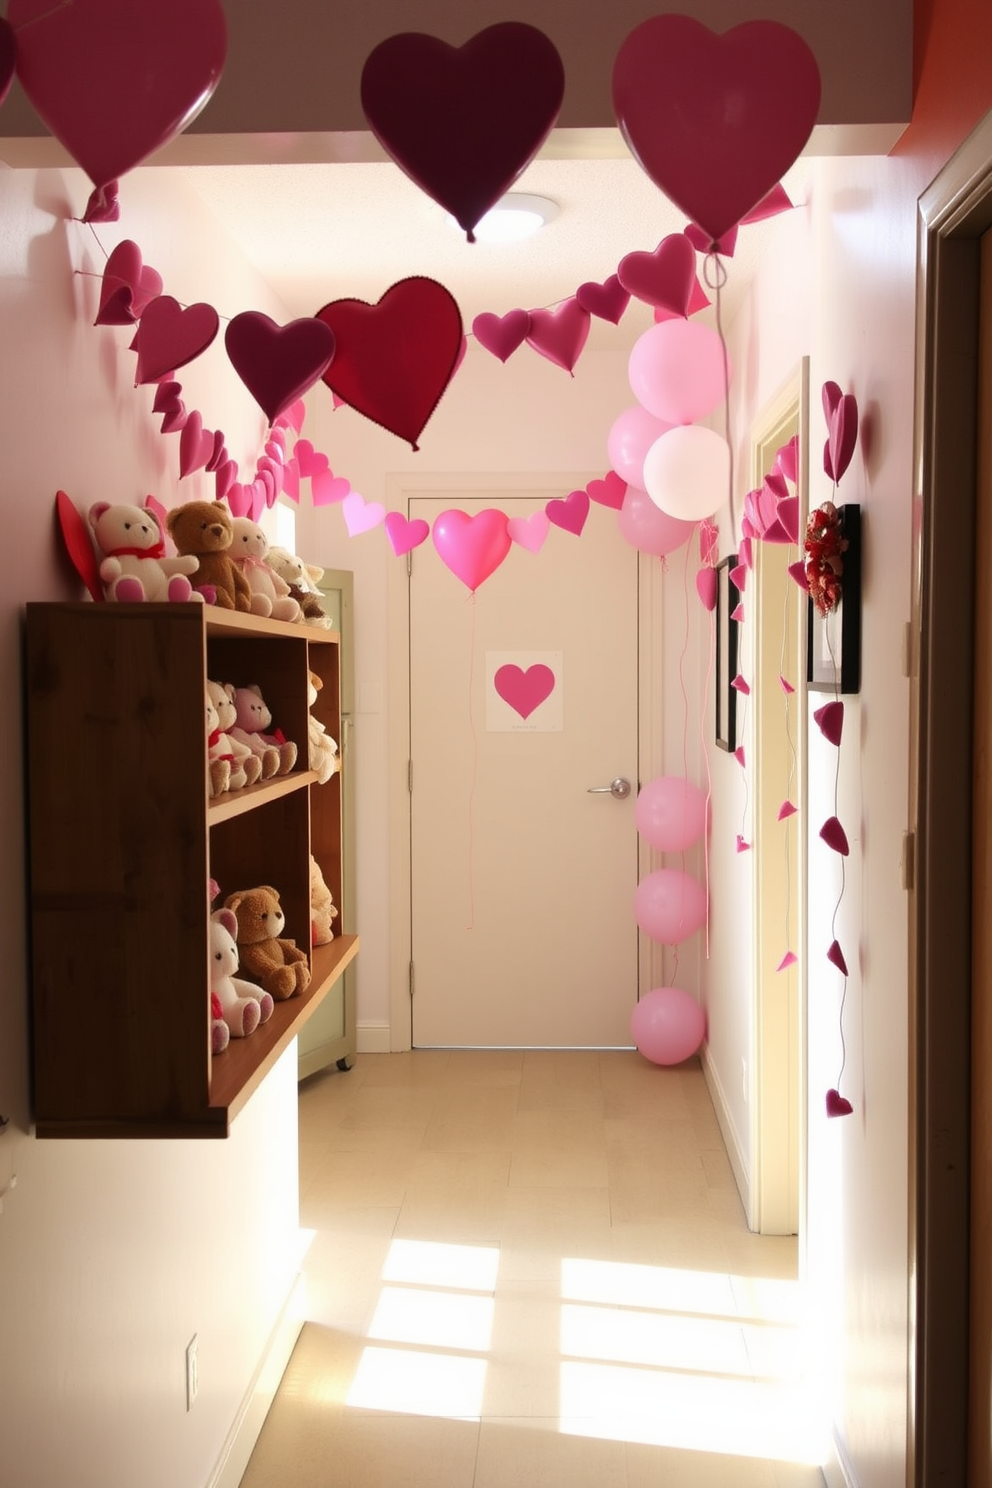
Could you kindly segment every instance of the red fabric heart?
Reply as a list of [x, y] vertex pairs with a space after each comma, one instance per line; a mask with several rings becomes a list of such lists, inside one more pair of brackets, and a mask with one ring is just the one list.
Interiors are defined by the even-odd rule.
[[355, 410], [418, 448], [418, 439], [452, 377], [462, 345], [463, 331], [460, 311], [449, 291], [431, 278], [414, 276], [395, 283], [374, 306], [358, 299], [337, 300], [323, 307], [316, 316], [335, 333], [337, 349], [333, 360], [323, 375], [324, 383]]
[[472, 326], [473, 333], [480, 345], [505, 363], [508, 358], [525, 340], [530, 328], [530, 316], [527, 311], [515, 309], [502, 316], [486, 312], [475, 317]]
[[831, 1088], [826, 1095], [826, 1115], [831, 1118], [849, 1115], [853, 1112], [853, 1105], [835, 1089]]
[[234, 316], [225, 333], [225, 346], [232, 365], [271, 423], [320, 379], [334, 355], [335, 343], [333, 331], [318, 319], [302, 317], [282, 327], [262, 312], [246, 311]]
[[528, 344], [541, 354], [565, 370], [571, 373], [587, 340], [591, 323], [591, 316], [573, 297], [566, 300], [555, 309], [538, 309], [530, 312], [530, 329], [526, 339]]
[[124, 239], [114, 248], [108, 258], [102, 279], [99, 307], [94, 324], [115, 325], [132, 324], [141, 317], [147, 304], [162, 292], [163, 282], [157, 271], [143, 264], [140, 250], [134, 242]]
[[618, 274], [614, 274], [602, 283], [592, 281], [583, 283], [577, 290], [575, 297], [582, 308], [591, 314], [614, 324], [618, 324], [631, 298], [630, 291], [623, 286]]
[[690, 16], [662, 13], [643, 22], [626, 37], [615, 59], [612, 80], [613, 111], [629, 148], [655, 184], [715, 242], [760, 203], [801, 153], [817, 118], [821, 90], [819, 70], [811, 49], [795, 31], [774, 21], [750, 21], [718, 36]]
[[512, 545], [505, 514], [497, 509], [488, 508], [471, 516], [457, 509], [446, 510], [435, 519], [432, 530], [432, 539], [442, 562], [473, 592], [504, 560]]
[[836, 816], [830, 816], [821, 827], [819, 835], [826, 845], [839, 854], [845, 856], [849, 855], [849, 845], [847, 837], [842, 825]]
[[543, 664], [535, 664], [524, 670], [514, 664], [506, 664], [496, 670], [493, 680], [495, 692], [525, 721], [554, 691], [556, 680], [551, 668]]
[[76, 0], [70, 5], [50, 5], [41, 0], [10, 0], [6, 16], [17, 35], [17, 75], [28, 97], [47, 127], [99, 188], [120, 177], [182, 131], [207, 103], [220, 78], [226, 56], [227, 32], [221, 0], [170, 0], [166, 11], [155, 5], [136, 5], [133, 0]]
[[683, 233], [673, 233], [664, 238], [653, 253], [637, 252], [626, 255], [618, 266], [618, 277], [623, 288], [646, 303], [666, 310], [673, 316], [687, 317], [696, 271], [696, 255], [694, 247]]
[[581, 535], [589, 513], [590, 499], [586, 490], [570, 492], [565, 499], [552, 499], [546, 504], [545, 511], [550, 521], [556, 526], [576, 535]]
[[56, 498], [56, 510], [64, 545], [75, 569], [93, 600], [97, 602], [104, 602], [105, 595], [89, 530], [86, 523], [73, 502], [64, 491], [58, 490]]
[[184, 309], [173, 297], [163, 294], [151, 301], [142, 313], [134, 343], [138, 356], [136, 382], [140, 384], [153, 382], [200, 356], [213, 341], [219, 328], [219, 318], [215, 308], [205, 303], [197, 303]]
[[612, 469], [601, 479], [594, 479], [587, 483], [586, 490], [591, 500], [611, 509], [619, 511], [622, 507], [628, 484]]
[[534, 157], [555, 124], [564, 93], [564, 69], [556, 48], [542, 32], [525, 23], [510, 21], [490, 26], [459, 48], [424, 33], [401, 33], [377, 45], [366, 59], [361, 78], [361, 105], [371, 129], [387, 153], [421, 189], [452, 214], [473, 241], [472, 229], [509, 188]]
[[429, 524], [421, 518], [409, 520], [398, 512], [388, 512], [385, 517], [385, 528], [388, 540], [396, 556], [402, 556], [411, 551], [425, 541], [430, 531]]

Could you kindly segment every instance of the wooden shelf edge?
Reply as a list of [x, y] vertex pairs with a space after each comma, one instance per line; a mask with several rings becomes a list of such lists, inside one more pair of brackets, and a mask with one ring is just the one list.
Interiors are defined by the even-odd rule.
[[204, 605], [203, 612], [208, 635], [219, 633], [246, 633], [251, 635], [336, 642], [340, 640], [339, 632], [308, 624], [270, 619], [238, 611], [230, 611]]
[[236, 791], [227, 792], [208, 801], [208, 827], [235, 817], [268, 801], [272, 801], [317, 782], [317, 773], [310, 770], [300, 770], [248, 786]]
[[207, 1110], [202, 1116], [187, 1118], [138, 1118], [131, 1120], [117, 1120], [93, 1118], [40, 1118], [36, 1120], [34, 1132], [37, 1139], [147, 1139], [224, 1138], [229, 1134], [228, 1112], [219, 1108]]

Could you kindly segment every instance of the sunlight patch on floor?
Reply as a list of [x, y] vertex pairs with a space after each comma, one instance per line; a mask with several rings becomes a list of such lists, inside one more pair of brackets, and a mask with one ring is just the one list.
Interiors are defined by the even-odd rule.
[[369, 1347], [364, 1350], [346, 1400], [346, 1405], [380, 1411], [445, 1418], [480, 1420], [486, 1369], [485, 1359], [413, 1350]]

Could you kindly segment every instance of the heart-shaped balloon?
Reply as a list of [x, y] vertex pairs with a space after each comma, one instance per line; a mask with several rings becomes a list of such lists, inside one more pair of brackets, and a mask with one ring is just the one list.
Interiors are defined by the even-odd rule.
[[13, 30], [5, 18], [0, 18], [0, 105], [6, 96], [14, 76], [17, 59], [17, 46]]
[[99, 307], [94, 324], [113, 325], [131, 324], [140, 319], [150, 301], [161, 294], [163, 285], [162, 277], [157, 271], [143, 264], [140, 250], [134, 242], [126, 239], [119, 242], [109, 255], [102, 279]]
[[136, 382], [140, 384], [158, 381], [168, 373], [192, 361], [204, 352], [214, 339], [219, 328], [219, 318], [215, 309], [207, 303], [196, 303], [184, 309], [172, 296], [162, 294], [152, 300], [143, 312], [133, 344], [138, 354]]
[[451, 213], [473, 241], [473, 228], [528, 166], [555, 124], [564, 93], [564, 68], [556, 48], [542, 32], [522, 22], [506, 21], [483, 30], [459, 48], [424, 33], [401, 33], [381, 42], [368, 56], [361, 75], [361, 103], [369, 126], [387, 153], [421, 189]]
[[528, 344], [552, 362], [571, 373], [588, 338], [591, 322], [590, 314], [573, 297], [564, 301], [554, 310], [542, 308], [530, 312], [530, 328], [526, 339]]
[[531, 552], [537, 553], [546, 539], [550, 528], [550, 519], [545, 511], [536, 511], [526, 518], [519, 517], [508, 519], [508, 532], [513, 542]]
[[497, 509], [487, 508], [473, 515], [454, 509], [446, 510], [435, 519], [432, 530], [432, 539], [442, 562], [473, 592], [504, 561], [512, 545], [506, 515]]
[[814, 54], [803, 38], [790, 28], [774, 21], [748, 21], [719, 36], [690, 16], [663, 13], [646, 20], [629, 34], [617, 53], [612, 76], [613, 107], [621, 132], [635, 157], [655, 184], [714, 242], [743, 219], [779, 181], [803, 150], [817, 117], [821, 91], [820, 74]]
[[501, 316], [486, 311], [474, 318], [472, 326], [473, 333], [480, 345], [505, 363], [508, 358], [525, 340], [530, 328], [530, 315], [526, 310], [514, 309]]
[[616, 472], [611, 470], [601, 479], [594, 479], [587, 483], [586, 490], [590, 499], [605, 507], [619, 511], [622, 507], [627, 490], [627, 484]]
[[335, 343], [333, 331], [318, 319], [302, 317], [282, 327], [262, 312], [246, 311], [233, 316], [225, 333], [225, 345], [232, 365], [271, 423], [320, 379], [334, 355]]
[[552, 499], [546, 504], [545, 511], [549, 521], [558, 527], [575, 535], [581, 535], [589, 512], [590, 500], [588, 493], [584, 490], [573, 490], [565, 499]]
[[335, 300], [322, 308], [316, 316], [335, 333], [337, 352], [322, 378], [329, 388], [358, 412], [417, 447], [417, 441], [453, 375], [462, 346], [463, 332], [460, 310], [450, 292], [431, 278], [414, 276], [395, 283], [375, 305], [356, 299]]
[[7, 18], [17, 35], [17, 74], [26, 94], [48, 128], [99, 188], [123, 175], [184, 130], [208, 101], [220, 78], [226, 56], [227, 30], [221, 0], [170, 0], [167, 9], [130, 0], [75, 0], [69, 5], [51, 5], [42, 0], [9, 0]]
[[515, 664], [505, 664], [495, 671], [493, 682], [496, 693], [525, 721], [553, 692], [556, 684], [554, 672], [548, 665], [537, 663], [524, 670]]
[[663, 239], [653, 253], [637, 252], [626, 255], [618, 266], [619, 281], [626, 291], [649, 304], [665, 309], [673, 316], [687, 317], [696, 275], [696, 251], [684, 233], [673, 233]]
[[575, 297], [581, 307], [591, 314], [617, 325], [630, 300], [630, 291], [623, 286], [618, 274], [613, 274], [605, 281], [601, 283], [594, 281], [585, 282], [577, 289]]
[[409, 520], [400, 512], [388, 512], [385, 517], [385, 528], [388, 540], [396, 556], [403, 556], [422, 544], [428, 536], [430, 531], [429, 523], [419, 517]]

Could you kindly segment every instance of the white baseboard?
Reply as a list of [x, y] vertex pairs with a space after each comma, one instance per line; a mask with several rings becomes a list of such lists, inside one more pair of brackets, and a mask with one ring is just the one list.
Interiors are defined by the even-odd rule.
[[358, 1054], [387, 1053], [391, 1052], [390, 1043], [390, 1026], [388, 1022], [360, 1023], [356, 1024], [356, 1045]]
[[233, 1423], [206, 1488], [238, 1488], [302, 1328], [306, 1311], [306, 1279], [301, 1271], [297, 1276]]
[[704, 1076], [711, 1098], [746, 1215], [750, 1214], [750, 1180], [748, 1160], [741, 1147], [718, 1074], [706, 1044], [702, 1049], [701, 1060]]

